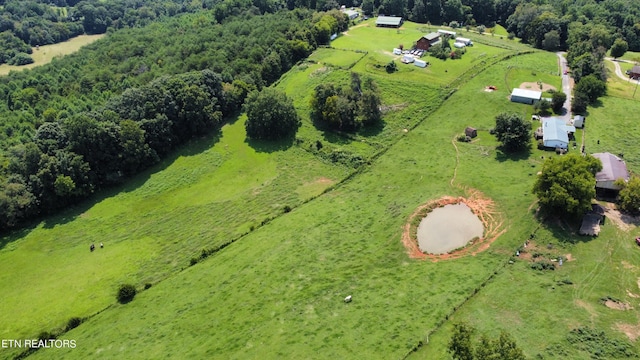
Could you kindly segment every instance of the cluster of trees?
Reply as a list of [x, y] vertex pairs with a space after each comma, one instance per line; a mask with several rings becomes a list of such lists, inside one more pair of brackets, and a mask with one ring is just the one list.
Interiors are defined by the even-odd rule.
[[380, 103], [381, 105], [380, 96], [376, 84], [368, 77], [363, 85], [360, 76], [356, 73], [351, 73], [351, 80], [350, 85], [340, 88], [331, 83], [321, 84], [316, 87], [311, 99], [311, 117], [314, 122], [322, 127], [341, 131], [354, 132], [358, 130], [363, 126], [371, 126], [379, 123], [381, 120]]
[[435, 45], [429, 48], [429, 52], [430, 56], [432, 56], [442, 60], [445, 60], [449, 58], [454, 59], [461, 59], [463, 54], [466, 52], [465, 48], [457, 48], [452, 51], [451, 45], [449, 39], [445, 39], [440, 43]]
[[579, 154], [572, 153], [564, 156], [548, 158], [543, 164], [541, 173], [536, 179], [532, 192], [537, 195], [542, 211], [551, 214], [563, 214], [578, 218], [591, 209], [591, 202], [595, 195], [595, 174], [602, 170], [602, 162], [590, 155], [583, 156]]
[[520, 115], [515, 113], [511, 114], [507, 113], [502, 113], [496, 116], [496, 125], [493, 131], [496, 137], [502, 144], [502, 148], [507, 152], [516, 152], [529, 149], [531, 141], [531, 122], [526, 120]]
[[618, 196], [618, 207], [622, 210], [626, 212], [631, 214], [636, 215], [640, 213], [640, 177], [633, 175], [628, 182], [623, 181], [625, 180], [620, 179], [616, 181], [616, 184], [621, 187]]
[[260, 92], [254, 91], [249, 94], [246, 100], [244, 107], [247, 114], [247, 120], [245, 124], [246, 133], [248, 138], [257, 139], [275, 140], [295, 134], [301, 123], [291, 99], [287, 97], [284, 93], [272, 88], [265, 88]]
[[526, 359], [523, 352], [517, 345], [511, 336], [503, 330], [498, 337], [494, 339], [489, 338], [486, 334], [481, 334], [479, 339], [474, 340], [474, 334], [476, 330], [468, 324], [464, 323], [455, 323], [453, 329], [453, 333], [448, 345], [448, 349], [454, 360], [489, 360], [493, 359], [508, 360], [522, 360]]
[[[131, 29], [112, 34], [107, 40], [77, 54], [43, 67], [11, 75], [0, 80], [0, 114], [6, 117], [0, 137], [4, 137], [0, 154], [0, 230], [14, 227], [22, 220], [48, 213], [84, 198], [102, 187], [115, 184], [153, 164], [179, 144], [218, 128], [225, 117], [238, 111], [249, 93], [275, 81], [296, 62], [306, 57], [318, 44], [311, 29], [326, 16], [347, 17], [341, 13], [319, 14], [306, 10], [285, 11], [277, 14], [257, 15], [250, 10], [225, 21], [224, 26], [200, 21], [204, 18], [199, 13], [177, 17], [137, 30]], [[197, 71], [186, 72], [185, 62], [193, 64]], [[134, 58], [130, 64], [122, 63], [128, 57]]]

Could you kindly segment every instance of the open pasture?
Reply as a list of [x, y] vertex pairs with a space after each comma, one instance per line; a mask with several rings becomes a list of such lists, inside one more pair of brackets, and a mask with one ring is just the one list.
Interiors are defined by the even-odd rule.
[[34, 63], [22, 66], [16, 66], [5, 64], [0, 65], [0, 75], [6, 75], [11, 71], [20, 71], [26, 69], [30, 69], [34, 67], [46, 64], [50, 62], [55, 58], [74, 53], [83, 46], [87, 45], [96, 41], [105, 36], [107, 34], [99, 34], [97, 35], [81, 35], [60, 43], [40, 46], [39, 49], [33, 48], [33, 52], [32, 56]]
[[349, 69], [355, 65], [367, 53], [331, 48], [319, 48], [310, 55], [308, 60], [317, 62], [321, 64], [345, 69]]
[[[28, 284], [0, 277], [3, 287], [14, 286], [28, 296], [48, 295], [50, 323], [27, 322], [34, 318], [10, 318], [4, 334], [31, 336], [49, 326], [60, 326], [71, 316], [85, 316], [104, 310], [61, 337], [78, 342], [76, 349], [40, 349], [32, 358], [83, 359], [97, 356], [136, 359], [159, 358], [282, 358], [445, 359], [451, 320], [465, 320], [492, 336], [505, 328], [527, 355], [554, 357], [570, 329], [582, 325], [594, 326], [616, 339], [625, 338], [617, 325], [637, 325], [638, 311], [615, 312], [597, 303], [602, 295], [632, 301], [637, 286], [639, 254], [622, 239], [638, 234], [637, 228], [622, 234], [608, 222], [598, 239], [579, 238], [563, 219], [542, 224], [536, 217], [536, 200], [530, 189], [545, 158], [556, 153], [534, 149], [519, 155], [504, 154], [490, 131], [499, 112], [515, 112], [529, 118], [533, 107], [508, 101], [512, 83], [531, 82], [532, 70], [547, 83], [560, 85], [555, 54], [538, 51], [501, 61], [469, 77], [464, 76], [474, 64], [514, 53], [514, 42], [504, 41], [503, 48], [480, 44], [469, 50], [467, 63], [432, 59], [433, 70], [398, 64], [400, 71], [390, 75], [373, 65], [388, 63], [393, 57], [380, 51], [427, 33], [408, 23], [400, 31], [359, 26], [337, 39], [332, 46], [370, 51], [353, 69], [377, 82], [382, 94], [385, 128], [349, 137], [318, 131], [308, 118], [309, 97], [317, 83], [332, 81], [348, 84], [350, 72], [318, 64], [302, 64], [283, 76], [278, 86], [291, 96], [304, 121], [294, 144], [254, 144], [244, 141], [242, 119], [224, 128], [221, 136], [198, 140], [167, 162], [90, 206], [6, 239], [0, 254], [0, 276], [18, 273], [7, 262], [26, 264], [32, 255], [55, 245], [72, 261], [103, 253], [88, 254], [88, 242], [110, 236], [121, 253], [130, 250], [129, 258], [115, 254], [101, 266], [119, 267], [107, 279], [93, 278], [86, 291], [93, 295], [77, 297], [75, 307], [61, 288], [86, 284], [52, 275]], [[400, 241], [404, 224], [419, 205], [442, 196], [465, 196], [476, 190], [494, 202], [505, 232], [484, 252], [452, 260], [435, 262], [410, 259]], [[508, 265], [514, 253], [533, 232], [541, 253], [568, 256], [566, 265], [557, 272], [539, 272], [521, 258]], [[350, 176], [352, 169], [325, 161], [310, 148], [318, 141], [329, 147], [371, 157], [369, 163]], [[135, 284], [154, 283], [127, 305], [112, 305], [116, 285], [124, 280]], [[204, 247], [218, 246], [231, 238], [238, 241], [189, 268], [188, 260]], [[478, 137], [468, 144], [454, 140], [468, 126], [478, 128]], [[587, 146], [603, 129], [591, 125], [595, 107], [587, 120]], [[622, 108], [629, 103], [606, 98], [602, 107]], [[585, 351], [560, 352], [566, 358], [587, 358]], [[77, 236], [65, 243], [55, 240], [62, 234]], [[42, 267], [55, 270], [60, 257]], [[470, 55], [479, 49], [488, 55], [474, 59]], [[68, 312], [81, 306], [89, 309], [82, 314]], [[499, 87], [495, 92], [484, 91], [489, 84]], [[454, 81], [456, 92], [443, 91]], [[17, 302], [1, 311], [10, 314]], [[282, 211], [285, 204], [293, 207], [291, 212]], [[345, 296], [352, 295], [353, 302], [344, 303]], [[497, 43], [503, 40], [483, 35]]]
[[[297, 146], [286, 150], [287, 144], [245, 143], [243, 118], [224, 128], [219, 136], [213, 135], [194, 142], [178, 151], [173, 157], [133, 179], [123, 187], [107, 192], [93, 203], [83, 204], [58, 217], [50, 218], [24, 231], [0, 239], [0, 287], [4, 290], [0, 296], [0, 311], [4, 314], [1, 328], [2, 338], [20, 338], [37, 335], [41, 331], [63, 326], [69, 318], [90, 316], [113, 303], [115, 292], [119, 283], [154, 284], [188, 266], [190, 258], [199, 256], [202, 249], [211, 249], [234, 240], [284, 211], [285, 205], [293, 208], [320, 193], [346, 176], [349, 170], [338, 165], [325, 163]], [[104, 248], [89, 252], [89, 246], [104, 243]]]

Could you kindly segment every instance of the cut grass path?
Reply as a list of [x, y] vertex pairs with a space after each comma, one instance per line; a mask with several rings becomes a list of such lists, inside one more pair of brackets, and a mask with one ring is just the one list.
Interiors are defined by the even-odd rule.
[[34, 63], [22, 66], [16, 66], [5, 64], [0, 65], [0, 75], [7, 75], [11, 71], [20, 71], [25, 69], [29, 69], [49, 63], [54, 58], [74, 53], [82, 47], [96, 41], [105, 36], [105, 34], [100, 34], [96, 35], [81, 35], [60, 43], [40, 46], [39, 49], [33, 48], [33, 52], [32, 56]]

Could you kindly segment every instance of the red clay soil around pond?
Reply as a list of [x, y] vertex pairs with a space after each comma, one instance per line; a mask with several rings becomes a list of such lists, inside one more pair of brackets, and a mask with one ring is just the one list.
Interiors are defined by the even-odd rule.
[[[446, 196], [420, 206], [414, 212], [409, 218], [403, 229], [402, 240], [403, 244], [407, 250], [409, 257], [418, 259], [435, 261], [453, 259], [468, 255], [474, 255], [489, 248], [490, 244], [506, 231], [502, 229], [503, 221], [499, 213], [496, 212], [494, 202], [490, 199], [486, 198], [483, 194], [476, 190], [470, 190], [467, 197], [456, 197]], [[465, 203], [480, 220], [484, 227], [484, 236], [462, 248], [445, 254], [436, 255], [423, 253], [418, 246], [417, 233], [417, 227], [419, 223], [432, 209], [451, 204], [457, 204], [460, 203]]]

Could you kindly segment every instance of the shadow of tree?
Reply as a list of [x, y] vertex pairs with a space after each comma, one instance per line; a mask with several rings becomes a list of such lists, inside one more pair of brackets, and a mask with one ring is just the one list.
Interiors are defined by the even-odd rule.
[[284, 151], [290, 148], [294, 144], [295, 140], [295, 135], [291, 135], [287, 137], [277, 140], [270, 140], [254, 139], [246, 138], [245, 142], [257, 152], [264, 153], [272, 153], [280, 151]]

